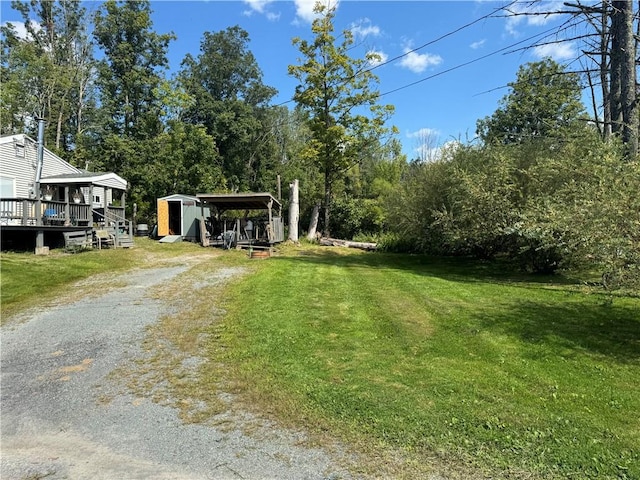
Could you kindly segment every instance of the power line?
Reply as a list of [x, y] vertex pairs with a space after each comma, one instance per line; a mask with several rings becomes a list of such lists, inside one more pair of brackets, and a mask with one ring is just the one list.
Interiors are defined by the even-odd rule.
[[504, 7], [499, 7], [493, 10], [489, 13], [451, 31], [414, 49], [409, 50], [406, 52], [393, 58], [375, 65], [363, 72], [368, 72], [380, 67], [386, 65], [418, 51], [426, 47], [436, 43], [465, 29], [479, 22], [487, 19], [493, 17], [495, 13], [516, 3], [519, 0], [514, 0]]
[[460, 64], [410, 83], [383, 93], [379, 94], [380, 97], [411, 87], [423, 82], [437, 77], [477, 62], [498, 54], [507, 51], [520, 44], [548, 34], [556, 29], [556, 26], [543, 32], [534, 35], [512, 44], [489, 53]]
[[[510, 3], [503, 7], [499, 7], [494, 9], [489, 13], [438, 37], [418, 47], [407, 51], [402, 54], [368, 68], [358, 73], [366, 73], [372, 71], [377, 68], [387, 65], [440, 41], [482, 21], [493, 17], [495, 13], [518, 2], [520, 0], [512, 0]], [[276, 106], [282, 106], [295, 100], [292, 98], [288, 100], [275, 105]], [[347, 82], [352, 77], [346, 79]]]

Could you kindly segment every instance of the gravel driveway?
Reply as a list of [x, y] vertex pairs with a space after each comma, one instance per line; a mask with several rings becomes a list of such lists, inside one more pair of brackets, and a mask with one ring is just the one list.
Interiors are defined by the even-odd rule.
[[137, 270], [120, 277], [124, 284], [107, 292], [64, 304], [52, 306], [32, 314], [20, 322], [11, 322], [1, 327], [1, 463], [0, 476], [3, 480], [72, 479], [326, 479], [351, 478], [328, 452], [304, 446], [304, 434], [267, 426], [247, 435], [240, 422], [221, 428], [181, 422], [174, 407], [154, 403], [150, 399], [122, 388], [122, 382], [110, 372], [142, 356], [141, 344], [145, 336], [145, 328], [157, 322], [166, 307], [147, 292], [185, 271], [188, 266], [173, 263], [163, 267]]

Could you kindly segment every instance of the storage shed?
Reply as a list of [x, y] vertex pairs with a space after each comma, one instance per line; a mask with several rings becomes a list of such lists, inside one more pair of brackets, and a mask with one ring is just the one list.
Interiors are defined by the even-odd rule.
[[173, 235], [180, 236], [185, 240], [195, 242], [200, 241], [200, 230], [199, 226], [202, 213], [201, 207], [205, 209], [207, 216], [209, 211], [208, 207], [203, 207], [197, 197], [181, 194], [174, 194], [157, 199], [157, 236], [162, 237]]

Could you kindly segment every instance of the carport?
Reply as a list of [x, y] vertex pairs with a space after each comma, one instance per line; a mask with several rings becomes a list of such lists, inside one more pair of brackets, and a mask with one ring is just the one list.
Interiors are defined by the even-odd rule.
[[[216, 194], [197, 194], [197, 198], [200, 202], [202, 222], [208, 233], [208, 245], [240, 248], [251, 245], [256, 246], [269, 246], [284, 241], [284, 228], [281, 203], [270, 194], [266, 193]], [[224, 217], [225, 212], [234, 212], [231, 216]]]

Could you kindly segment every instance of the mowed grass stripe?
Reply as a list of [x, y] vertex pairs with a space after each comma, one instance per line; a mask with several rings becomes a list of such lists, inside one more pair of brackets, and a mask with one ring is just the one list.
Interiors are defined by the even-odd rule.
[[349, 436], [364, 436], [379, 444], [411, 451], [438, 452], [491, 468], [524, 470], [539, 475], [611, 478], [639, 476], [637, 411], [640, 411], [638, 298], [619, 298], [607, 306], [601, 296], [532, 277], [513, 279], [476, 265], [416, 257], [355, 253], [332, 254], [314, 250], [312, 255], [291, 255], [272, 259], [232, 290], [224, 337], [229, 365], [248, 382], [246, 387], [286, 418], [310, 418]]

